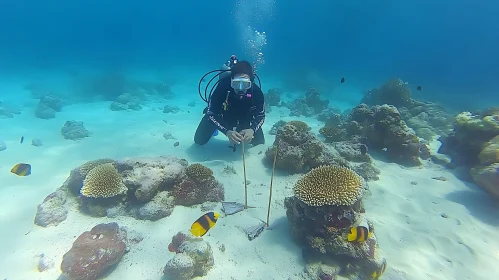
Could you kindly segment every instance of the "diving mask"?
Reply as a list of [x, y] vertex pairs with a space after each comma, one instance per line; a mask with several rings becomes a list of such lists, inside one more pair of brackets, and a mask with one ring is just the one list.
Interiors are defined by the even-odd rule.
[[246, 78], [233, 78], [231, 81], [231, 87], [236, 91], [245, 91], [251, 88], [252, 83], [250, 79]]

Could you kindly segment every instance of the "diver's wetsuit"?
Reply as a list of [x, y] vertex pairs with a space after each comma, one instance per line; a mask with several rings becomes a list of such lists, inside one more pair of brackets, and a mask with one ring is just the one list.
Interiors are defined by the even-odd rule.
[[[196, 131], [194, 139], [195, 143], [202, 145], [206, 144], [210, 140], [216, 129], [225, 134], [236, 126], [236, 131], [238, 132], [244, 129], [252, 128], [255, 132], [251, 144], [254, 145], [265, 144], [264, 135], [261, 128], [265, 119], [265, 114], [264, 95], [260, 88], [254, 82], [248, 92], [252, 97], [245, 96], [241, 98], [236, 94], [230, 85], [231, 80], [229, 76], [221, 80], [212, 94], [209, 99], [208, 106], [205, 110], [205, 114], [200, 123]], [[226, 110], [224, 110], [224, 102], [226, 105]]]

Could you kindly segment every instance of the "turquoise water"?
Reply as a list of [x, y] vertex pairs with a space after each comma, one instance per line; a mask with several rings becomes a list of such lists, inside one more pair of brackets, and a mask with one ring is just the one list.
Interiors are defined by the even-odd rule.
[[[281, 101], [291, 104], [313, 86], [320, 92], [320, 99], [329, 99], [329, 107], [344, 115], [360, 103], [367, 90], [380, 87], [392, 78], [402, 78], [414, 99], [443, 104], [447, 126], [431, 128], [436, 137], [426, 142], [434, 156], [440, 144], [437, 136], [450, 133], [456, 113], [498, 106], [499, 36], [497, 32], [499, 4], [492, 1], [333, 1], [258, 0], [182, 1], [173, 4], [162, 1], [25, 1], [0, 2], [0, 184], [3, 207], [0, 224], [18, 223], [17, 227], [0, 235], [7, 241], [2, 260], [14, 256], [0, 268], [0, 277], [7, 279], [57, 279], [62, 258], [78, 235], [99, 223], [116, 222], [143, 233], [148, 247], [162, 246], [164, 250], [151, 250], [154, 261], [133, 267], [133, 279], [161, 279], [162, 269], [173, 254], [166, 249], [173, 235], [189, 226], [203, 211], [197, 207], [176, 207], [171, 217], [145, 222], [132, 218], [88, 217], [73, 209], [65, 222], [55, 227], [32, 226], [37, 205], [64, 183], [71, 170], [90, 160], [108, 158], [175, 156], [191, 163], [200, 162], [211, 168], [216, 178], [224, 184], [226, 199], [243, 201], [243, 192], [232, 190], [242, 175], [240, 148], [235, 154], [228, 148], [229, 142], [223, 133], [216, 130], [207, 146], [199, 147], [193, 143], [194, 134], [206, 104], [198, 95], [198, 82], [203, 96], [206, 81], [199, 80], [206, 72], [217, 69], [234, 54], [252, 64], [260, 79], [267, 103], [269, 89], [278, 88]], [[454, 177], [453, 172], [422, 160], [429, 175], [420, 170], [412, 171], [374, 151], [372, 155], [381, 173], [377, 186], [366, 206], [379, 227], [381, 246], [386, 248], [388, 269], [381, 279], [484, 279], [480, 269], [491, 269], [498, 255], [497, 243], [492, 240], [484, 262], [478, 256], [486, 246], [480, 244], [446, 262], [448, 255], [463, 251], [449, 249], [473, 235], [475, 224], [481, 234], [497, 231], [496, 217], [484, 222], [454, 205], [459, 204], [471, 209], [489, 197], [468, 178]], [[290, 237], [284, 199], [292, 194], [292, 187], [304, 172], [293, 174], [278, 170], [273, 212], [283, 239], [273, 236], [257, 243], [265, 248], [250, 256], [243, 254], [253, 246], [241, 245], [224, 257], [219, 242], [227, 237], [227, 247], [247, 239], [231, 239], [218, 232], [206, 238], [215, 252], [215, 267], [204, 279], [297, 279], [305, 266], [303, 253]], [[247, 150], [249, 179], [256, 188], [251, 197], [259, 206], [252, 218], [264, 220], [271, 166], [262, 161], [277, 136], [269, 131], [277, 121], [306, 121], [311, 132], [324, 142], [320, 114], [292, 115], [293, 109], [279, 105], [268, 108], [264, 126], [265, 144]], [[433, 193], [425, 190], [420, 197], [407, 190], [397, 193], [396, 189], [407, 177], [431, 186], [441, 174], [460, 191], [471, 189], [479, 197], [471, 201], [446, 195], [455, 189], [448, 186]], [[424, 215], [456, 210], [457, 221], [471, 225], [456, 237], [454, 225], [443, 231], [424, 226]], [[433, 194], [444, 200], [443, 209], [396, 203], [393, 218], [376, 196], [394, 200], [413, 196], [415, 205], [420, 198], [428, 202]], [[421, 240], [407, 234], [407, 227], [393, 233], [389, 228], [398, 221], [410, 220], [411, 213], [399, 209], [404, 206], [417, 208], [412, 227], [418, 236], [437, 231], [435, 238]], [[82, 121], [89, 134], [76, 142], [63, 138], [61, 130], [66, 121]], [[16, 177], [9, 170], [19, 162], [31, 163], [33, 170], [29, 177]], [[45, 96], [55, 97], [62, 109], [40, 112], [40, 101]], [[414, 269], [406, 261], [397, 263], [396, 258], [407, 259], [432, 251], [440, 259], [418, 260]], [[389, 244], [395, 240], [423, 248], [412, 254], [396, 255], [401, 248]], [[55, 262], [46, 272], [37, 272], [38, 255], [44, 252]], [[106, 275], [107, 279], [129, 278], [122, 265]], [[494, 202], [486, 201], [478, 216], [497, 213]], [[223, 266], [238, 266], [244, 267], [244, 275], [235, 275], [236, 267], [225, 274]], [[236, 166], [237, 178], [222, 173], [231, 165]], [[52, 250], [43, 241], [57, 242], [59, 236], [64, 240]], [[236, 234], [235, 226], [225, 222], [227, 233]], [[420, 138], [425, 138], [402, 114], [403, 118]], [[178, 112], [168, 113], [164, 106], [177, 106]], [[445, 238], [445, 248], [437, 248], [438, 238]], [[259, 268], [258, 252], [264, 255], [263, 268]], [[141, 258], [145, 256], [132, 250], [130, 256]], [[272, 262], [280, 256], [275, 250], [283, 250], [282, 259]], [[148, 232], [163, 236], [156, 241]], [[227, 220], [236, 224], [242, 221], [231, 217]], [[115, 104], [128, 93], [126, 102]], [[221, 212], [220, 204], [210, 210]], [[273, 248], [271, 242], [277, 242], [280, 248]], [[428, 111], [430, 120], [436, 111]], [[70, 225], [82, 221], [78, 228]], [[123, 263], [133, 262], [129, 256]], [[34, 261], [22, 263], [26, 257]], [[471, 258], [474, 265], [466, 267]]]

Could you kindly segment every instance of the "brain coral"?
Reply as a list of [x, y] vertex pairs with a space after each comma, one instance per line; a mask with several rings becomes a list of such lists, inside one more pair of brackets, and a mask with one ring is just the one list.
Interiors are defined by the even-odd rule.
[[195, 163], [190, 165], [186, 168], [186, 173], [188, 177], [193, 179], [202, 180], [210, 178], [213, 174], [213, 171], [209, 168], [199, 163]]
[[320, 166], [310, 171], [298, 180], [294, 188], [294, 192], [295, 196], [310, 206], [320, 206], [327, 205], [346, 206], [351, 205], [361, 198], [363, 190], [364, 182], [362, 178], [353, 171], [348, 168], [336, 166]]
[[81, 188], [80, 193], [84, 196], [94, 198], [106, 198], [113, 197], [117, 195], [121, 194], [127, 191], [126, 187], [123, 183], [122, 177], [112, 163], [105, 163], [95, 167], [89, 171], [84, 181], [83, 187]]
[[95, 167], [102, 164], [109, 163], [113, 163], [114, 161], [114, 160], [106, 158], [102, 159], [100, 159], [89, 161], [80, 166], [79, 169], [80, 174], [84, 177]]

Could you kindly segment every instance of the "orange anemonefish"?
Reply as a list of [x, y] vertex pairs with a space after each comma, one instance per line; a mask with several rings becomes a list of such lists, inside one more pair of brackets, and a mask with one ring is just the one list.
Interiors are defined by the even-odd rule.
[[350, 232], [347, 237], [349, 242], [354, 242], [354, 241], [358, 242], [362, 242], [369, 238], [372, 234], [369, 231], [367, 227], [363, 226], [356, 226], [358, 227], [354, 227], [350, 228]]
[[29, 176], [31, 173], [31, 166], [30, 164], [20, 163], [18, 164], [17, 164], [11, 169], [11, 173], [13, 173], [19, 176]]
[[386, 269], [386, 265], [387, 267], [386, 261], [383, 261], [383, 262], [379, 268], [374, 271], [371, 275], [371, 278], [375, 280], [378, 280], [384, 272]]
[[205, 214], [196, 220], [192, 225], [190, 231], [193, 235], [197, 237], [201, 237], [207, 233], [209, 229], [210, 229], [215, 226], [216, 223], [220, 215], [219, 213], [214, 212], [210, 212]]

